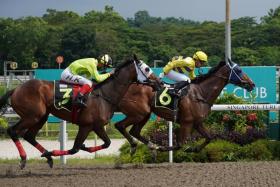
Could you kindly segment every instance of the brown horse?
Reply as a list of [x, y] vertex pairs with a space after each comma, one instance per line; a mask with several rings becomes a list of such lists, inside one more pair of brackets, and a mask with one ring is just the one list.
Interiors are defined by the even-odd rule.
[[[185, 142], [187, 137], [190, 136], [192, 128], [196, 129], [206, 140], [203, 144], [195, 148], [190, 148], [190, 151], [199, 151], [209, 143], [211, 139], [209, 134], [203, 125], [203, 121], [209, 113], [214, 102], [221, 92], [224, 87], [229, 83], [245, 88], [249, 91], [253, 90], [255, 86], [251, 79], [244, 73], [238, 65], [230, 61], [229, 63], [221, 62], [215, 67], [211, 68], [207, 74], [199, 76], [191, 82], [188, 88], [183, 89], [184, 95], [179, 99], [178, 108], [178, 113], [176, 122], [180, 124], [179, 134], [177, 136], [177, 141], [178, 147], [168, 148], [156, 145], [142, 136], [140, 133], [143, 127], [149, 119], [152, 112], [161, 117], [169, 121], [174, 121], [174, 114], [169, 110], [155, 107], [154, 103], [155, 97], [155, 93], [150, 86], [135, 84], [131, 85], [128, 91], [119, 104], [119, 110], [126, 115], [126, 118], [121, 121], [116, 123], [115, 126], [127, 139], [131, 145], [131, 153], [135, 152], [137, 144], [133, 139], [132, 136], [138, 139], [152, 149], [167, 150], [180, 148]], [[133, 125], [128, 134], [126, 128], [131, 125]]]
[[[157, 80], [157, 78], [146, 64], [138, 60], [135, 56], [133, 60], [129, 60], [115, 69], [115, 73], [109, 78], [100, 84], [98, 84], [88, 98], [87, 103], [87, 107], [79, 111], [78, 117], [75, 122], [79, 127], [79, 129], [72, 149], [63, 151], [55, 150], [50, 152], [48, 151], [36, 141], [35, 137], [46, 121], [50, 113], [64, 120], [72, 121], [72, 113], [66, 110], [59, 110], [54, 107], [54, 83], [52, 82], [40, 80], [30, 80], [10, 91], [0, 98], [0, 108], [4, 107], [9, 97], [11, 97], [11, 105], [15, 112], [20, 116], [20, 120], [13, 126], [8, 128], [7, 132], [14, 142], [19, 152], [21, 158], [20, 167], [24, 169], [26, 162], [26, 153], [19, 140], [19, 136], [21, 136], [40, 151], [43, 157], [47, 158], [49, 166], [53, 167], [53, 161], [51, 156], [71, 155], [76, 153], [81, 149], [90, 152], [94, 152], [103, 149], [108, 148], [111, 142], [104, 129], [104, 125], [108, 123], [112, 116], [116, 107], [123, 96], [127, 91], [131, 83], [137, 81], [148, 81]], [[83, 143], [91, 131], [93, 131], [105, 142], [102, 145], [93, 147], [87, 147], [83, 146]]]

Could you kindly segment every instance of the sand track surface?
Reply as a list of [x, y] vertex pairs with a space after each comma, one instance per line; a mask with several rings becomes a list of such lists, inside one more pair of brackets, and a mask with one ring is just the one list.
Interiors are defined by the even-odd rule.
[[63, 166], [59, 165], [55, 165], [53, 169], [48, 168], [47, 164], [27, 164], [26, 168], [22, 170], [15, 164], [0, 164], [0, 181], [1, 187], [6, 186], [53, 186], [99, 186], [97, 187], [106, 186], [173, 186], [227, 186], [225, 187], [234, 186], [280, 186], [280, 161], [272, 161], [270, 162], [232, 162], [210, 163], [191, 163], [169, 164], [156, 164], [134, 165], [115, 165], [87, 166], [83, 165], [79, 166], [69, 165]]

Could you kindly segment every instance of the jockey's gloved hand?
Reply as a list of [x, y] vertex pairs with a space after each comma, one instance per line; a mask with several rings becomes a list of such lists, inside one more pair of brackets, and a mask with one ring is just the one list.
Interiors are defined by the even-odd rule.
[[189, 83], [191, 83], [191, 80], [188, 76], [185, 81]]
[[164, 77], [164, 73], [160, 73], [159, 75], [159, 79], [160, 77], [161, 79]]
[[114, 74], [115, 73], [115, 69], [113, 69], [110, 71], [110, 75]]

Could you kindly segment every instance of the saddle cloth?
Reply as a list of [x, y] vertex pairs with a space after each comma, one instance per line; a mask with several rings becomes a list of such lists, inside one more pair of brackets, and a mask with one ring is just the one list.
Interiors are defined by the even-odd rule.
[[156, 92], [155, 97], [155, 107], [158, 107], [168, 109], [172, 111], [175, 111], [177, 108], [178, 102], [178, 98], [176, 98], [170, 94], [170, 89], [174, 89], [166, 87], [162, 89], [161, 90]]
[[74, 100], [82, 86], [80, 85], [76, 85], [67, 83], [57, 80], [55, 80], [54, 83], [54, 104], [55, 108], [60, 109], [64, 109], [70, 111], [72, 111], [73, 107], [72, 102]]
[[[189, 86], [187, 85], [182, 85], [182, 83], [173, 84], [169, 84], [165, 83], [165, 87], [155, 93], [155, 99], [154, 103], [155, 107], [159, 107], [167, 109], [172, 111], [175, 112], [177, 111], [178, 102], [180, 98], [187, 94], [187, 93]], [[177, 88], [179, 87], [181, 88], [177, 91], [173, 90]], [[178, 96], [174, 96], [174, 93], [177, 92]]]

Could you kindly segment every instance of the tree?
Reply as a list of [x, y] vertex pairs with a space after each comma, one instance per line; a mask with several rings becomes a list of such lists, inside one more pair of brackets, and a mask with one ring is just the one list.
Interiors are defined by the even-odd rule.
[[61, 54], [65, 57], [66, 65], [73, 61], [78, 59], [81, 58], [89, 57], [93, 57], [97, 56], [96, 40], [96, 36], [95, 29], [92, 25], [82, 24], [78, 24], [80, 25], [70, 25], [66, 27], [64, 33], [63, 31], [62, 39]]
[[248, 48], [243, 47], [239, 47], [237, 48], [233, 48], [233, 61], [236, 61], [239, 65], [244, 66], [251, 66], [256, 65], [260, 63], [260, 58], [259, 60], [257, 52]]
[[47, 23], [40, 18], [34, 17], [26, 17], [16, 20], [14, 20], [12, 24], [8, 27], [7, 26], [5, 30], [6, 36], [6, 42], [5, 44], [8, 50], [7, 53], [7, 60], [17, 61], [19, 68], [23, 69], [30, 68], [32, 62], [37, 60], [34, 55], [40, 45], [43, 39], [47, 33]]
[[38, 63], [40, 68], [53, 68], [57, 67], [57, 65], [55, 61], [56, 58], [59, 54], [61, 50], [61, 40], [63, 29], [64, 28], [59, 27], [51, 26], [53, 25], [48, 25], [46, 29], [46, 32], [39, 44], [36, 51], [35, 50], [34, 56]]
[[260, 64], [258, 65], [278, 65], [279, 67], [280, 61], [280, 49], [279, 45], [278, 47], [273, 46], [275, 47], [260, 47], [257, 51], [258, 56], [260, 59]]
[[42, 18], [47, 22], [52, 25], [62, 26], [63, 25], [72, 23], [79, 22], [80, 17], [77, 13], [70, 11], [58, 11], [54, 9], [47, 9], [47, 13], [43, 15], [43, 17]]
[[273, 21], [276, 20], [280, 21], [280, 6], [275, 9], [270, 9], [268, 13], [269, 14], [261, 18], [262, 24], [269, 24]]

